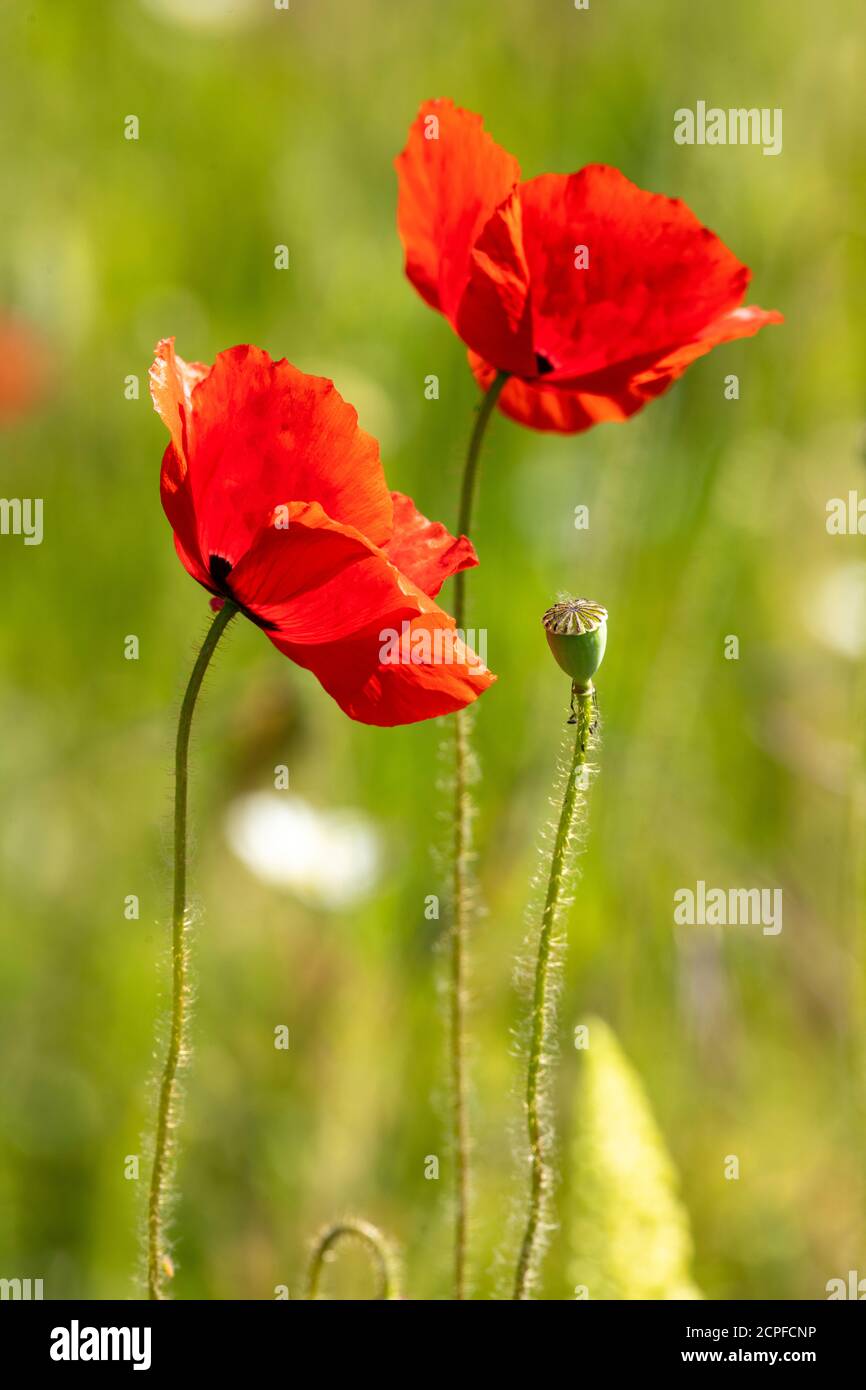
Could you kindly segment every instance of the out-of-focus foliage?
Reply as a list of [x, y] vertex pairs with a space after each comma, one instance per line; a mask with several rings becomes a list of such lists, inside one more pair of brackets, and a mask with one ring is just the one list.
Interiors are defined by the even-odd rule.
[[638, 1073], [626, 1058], [612, 1030], [599, 1018], [588, 1019], [576, 1126], [571, 1145], [573, 1209], [567, 1218], [573, 1248], [572, 1279], [594, 1299], [643, 1300], [688, 1299], [700, 1296], [691, 1278], [692, 1243], [688, 1218], [677, 1193], [678, 1179]]
[[[864, 1261], [866, 797], [863, 784], [866, 539], [826, 533], [826, 500], [865, 486], [861, 454], [866, 352], [864, 38], [848, 0], [785, 3], [606, 0], [579, 12], [569, 0], [439, 0], [435, 6], [374, 0], [210, 0], [9, 0], [0, 6], [1, 310], [28, 331], [41, 386], [0, 432], [0, 495], [44, 498], [44, 543], [0, 535], [0, 1059], [0, 1277], [44, 1277], [46, 1297], [120, 1297], [132, 1291], [142, 1182], [125, 1177], [127, 1156], [141, 1153], [167, 942], [172, 739], [181, 691], [208, 616], [207, 598], [179, 566], [157, 494], [165, 431], [147, 401], [146, 374], [156, 339], [172, 332], [189, 360], [247, 340], [333, 379], [380, 441], [389, 483], [453, 526], [461, 462], [478, 398], [460, 343], [403, 278], [392, 161], [422, 98], [443, 94], [478, 112], [528, 176], [609, 161], [645, 187], [683, 198], [753, 270], [750, 300], [785, 312], [786, 325], [716, 350], [634, 420], [569, 438], [531, 434], [496, 416], [484, 455], [469, 606], [500, 680], [478, 705], [478, 864], [487, 911], [473, 949], [474, 1275], [480, 1297], [496, 1289], [496, 1253], [514, 1187], [512, 1128], [520, 1075], [510, 1044], [521, 1010], [511, 976], [569, 693], [547, 649], [540, 618], [562, 589], [596, 599], [610, 610], [608, 651], [597, 683], [604, 731], [560, 1000], [564, 1040], [590, 1012], [608, 1019], [639, 1068], [678, 1169], [695, 1236], [694, 1280], [708, 1298], [812, 1299]], [[408, 1297], [444, 1296], [450, 1286], [438, 920], [424, 909], [447, 889], [433, 852], [442, 841], [438, 724], [383, 732], [353, 725], [250, 624], [237, 624], [209, 677], [193, 737], [192, 825], [196, 1001], [179, 1179], [176, 1297], [269, 1299], [282, 1283], [300, 1297], [307, 1242], [328, 1221], [360, 1213], [391, 1234], [404, 1256]], [[318, 855], [305, 876], [273, 860], [277, 821], [262, 829], [278, 763], [286, 765], [313, 844], [334, 815], [372, 832], [341, 858], [338, 908]], [[784, 889], [784, 930], [674, 928], [673, 893], [696, 884]], [[697, 103], [784, 109], [784, 151], [674, 144], [674, 110]], [[347, 1248], [327, 1273], [329, 1292], [368, 1294], [374, 1287], [363, 1255]], [[544, 1264], [545, 1296], [570, 1296], [570, 1232], [563, 1223]], [[556, 1104], [567, 1134], [581, 1054], [564, 1046]], [[291, 268], [274, 270], [274, 246], [286, 244]], [[739, 1155], [740, 1180], [724, 1180], [728, 1154]], [[123, 658], [127, 635], [139, 637], [139, 660]], [[739, 660], [724, 659], [727, 635], [739, 636]], [[363, 893], [342, 876], [357, 858]], [[739, 400], [724, 397], [727, 375], [739, 376]]]

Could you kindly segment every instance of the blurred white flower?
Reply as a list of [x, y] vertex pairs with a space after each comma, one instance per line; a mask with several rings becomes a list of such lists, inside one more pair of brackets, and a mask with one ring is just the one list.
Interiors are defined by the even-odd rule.
[[258, 7], [255, 0], [145, 0], [145, 5], [161, 18], [190, 28], [219, 30], [239, 27], [253, 18]]
[[346, 909], [369, 895], [378, 881], [381, 867], [381, 837], [370, 819], [352, 810], [320, 811], [299, 797], [287, 793], [261, 792], [240, 796], [228, 808], [224, 830], [231, 849], [253, 874], [265, 882], [288, 890], [309, 906], [331, 910]]
[[852, 659], [860, 658], [866, 651], [866, 562], [851, 561], [828, 571], [810, 585], [803, 603], [804, 619], [813, 637], [832, 650]]

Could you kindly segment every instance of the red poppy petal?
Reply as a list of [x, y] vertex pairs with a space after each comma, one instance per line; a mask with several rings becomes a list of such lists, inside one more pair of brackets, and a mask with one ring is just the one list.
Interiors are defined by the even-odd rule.
[[182, 564], [189, 574], [211, 592], [215, 591], [213, 583], [207, 570], [202, 563], [195, 549], [188, 549], [177, 530], [175, 529], [173, 538], [176, 552]]
[[[750, 278], [748, 269], [681, 201], [646, 192], [610, 166], [591, 165], [570, 176], [544, 175], [522, 185], [524, 245], [531, 276], [536, 350], [560, 373], [572, 378], [598, 372], [618, 362], [665, 351], [698, 338], [705, 327], [740, 303]], [[587, 247], [588, 267], [577, 268], [578, 248]]]
[[154, 361], [149, 372], [150, 389], [155, 408], [169, 430], [183, 472], [186, 466], [186, 429], [191, 410], [191, 398], [194, 388], [211, 370], [206, 364], [186, 362], [176, 354], [174, 337], [163, 339], [156, 345]]
[[[391, 559], [357, 532], [333, 522], [315, 503], [294, 508], [287, 529], [264, 527], [239, 564], [226, 578], [227, 591], [264, 629], [278, 650], [314, 673], [347, 713], [364, 723], [403, 724], [445, 713], [472, 701], [494, 678], [455, 635], [455, 623]], [[434, 554], [423, 554], [424, 527], [435, 533], [435, 526], [416, 514], [413, 522], [405, 539], [406, 553], [428, 571], [466, 559], [464, 548], [451, 537], [448, 549], [435, 534], [428, 540]], [[441, 634], [428, 640], [431, 648], [410, 660], [399, 643], [405, 627], [409, 635], [417, 629]], [[397, 510], [407, 520], [409, 500], [398, 497]], [[383, 644], [393, 649], [383, 657]]]
[[178, 555], [188, 572], [201, 583], [208, 585], [210, 581], [205, 563], [199, 549], [198, 526], [192, 495], [185, 476], [185, 466], [173, 443], [169, 443], [163, 458], [160, 481], [160, 489], [163, 508], [172, 527]]
[[365, 628], [402, 603], [412, 613], [419, 609], [415, 586], [389, 562], [384, 552], [351, 527], [345, 527], [329, 518], [318, 504], [295, 504], [291, 509], [288, 527], [272, 524], [263, 527], [236, 567], [232, 569], [225, 580], [227, 592], [266, 628], [293, 642], [312, 643], [341, 639]]
[[519, 192], [515, 191], [493, 214], [481, 232], [470, 256], [468, 282], [452, 323], [464, 342], [501, 370], [522, 375], [534, 375], [537, 369], [533, 340], [533, 321], [529, 289], [529, 272], [523, 248], [522, 229], [522, 207]]
[[766, 325], [784, 323], [784, 316], [776, 310], [767, 311], [757, 306], [740, 306], [720, 316], [706, 327], [696, 341], [684, 344], [665, 354], [651, 366], [633, 375], [632, 380], [637, 389], [644, 390], [658, 379], [665, 378], [666, 382], [677, 379], [692, 362], [722, 343], [756, 335]]
[[455, 538], [440, 522], [431, 522], [417, 510], [411, 498], [400, 493], [391, 492], [394, 508], [394, 533], [384, 550], [390, 561], [405, 574], [426, 594], [435, 598], [445, 580], [458, 571], [477, 566], [478, 559], [471, 541], [465, 536]]
[[482, 118], [443, 99], [424, 102], [410, 130], [406, 147], [395, 161], [398, 177], [398, 230], [405, 251], [407, 276], [430, 305], [448, 316], [455, 314], [469, 279], [470, 254], [481, 232], [497, 208], [508, 198], [521, 177], [518, 163], [484, 131]]
[[265, 351], [246, 345], [220, 353], [211, 369], [190, 368], [164, 346], [155, 366], [154, 401], [171, 432], [179, 460], [173, 481], [176, 490], [188, 489], [196, 521], [199, 553], [206, 563], [215, 554], [235, 565], [275, 509], [299, 501], [318, 501], [333, 519], [355, 527], [377, 544], [386, 541], [391, 534], [392, 508], [375, 440], [358, 427], [357, 413], [326, 379], [307, 376], [284, 360], [273, 362]]
[[[765, 325], [784, 322], [782, 314], [752, 306], [743, 306], [721, 316], [708, 326], [700, 338], [664, 354], [655, 361], [638, 359], [571, 382], [557, 383], [551, 377], [529, 383], [512, 377], [506, 384], [497, 402], [503, 413], [517, 422], [542, 431], [578, 433], [598, 423], [623, 421], [637, 412], [650, 400], [664, 393], [685, 371], [689, 365], [721, 343], [756, 334]], [[478, 383], [486, 392], [496, 375], [494, 368], [470, 351], [469, 362]]]
[[316, 646], [287, 644], [273, 634], [270, 639], [286, 655], [312, 672], [349, 717], [365, 724], [390, 727], [448, 714], [472, 702], [497, 679], [456, 636], [453, 619], [431, 604], [431, 610], [403, 619], [398, 613], [374, 630], [358, 634], [354, 639]]
[[[294, 504], [288, 527], [266, 525], [225, 581], [227, 592], [270, 631], [295, 643], [314, 644], [343, 638], [380, 623], [390, 614], [411, 617], [437, 607], [415, 576], [438, 585], [450, 574], [477, 561], [469, 541], [451, 538], [446, 529], [421, 517], [409, 499], [396, 494], [398, 509], [408, 528], [394, 553], [376, 547], [358, 532], [332, 521], [317, 504]], [[396, 561], [398, 555], [411, 566], [407, 574]]]

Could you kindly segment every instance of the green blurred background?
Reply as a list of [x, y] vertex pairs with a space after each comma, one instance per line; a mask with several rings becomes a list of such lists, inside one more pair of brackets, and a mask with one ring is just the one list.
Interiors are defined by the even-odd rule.
[[[561, 1001], [563, 1049], [557, 1083], [565, 1178], [543, 1288], [547, 1298], [571, 1296], [576, 1199], [568, 1165], [582, 1057], [570, 1037], [591, 1013], [609, 1022], [638, 1073], [678, 1173], [693, 1232], [695, 1284], [714, 1298], [821, 1299], [828, 1279], [866, 1270], [863, 734], [866, 580], [862, 537], [826, 534], [825, 502], [861, 485], [864, 336], [863, 47], [847, 4], [594, 0], [586, 13], [563, 0], [396, 5], [366, 0], [292, 0], [288, 14], [264, 0], [132, 0], [122, 3], [5, 2], [0, 9], [0, 139], [5, 199], [0, 236], [0, 306], [42, 344], [43, 396], [0, 434], [3, 495], [44, 497], [44, 544], [1, 537], [2, 1152], [0, 1156], [0, 1277], [44, 1277], [46, 1298], [134, 1296], [142, 1186], [124, 1177], [125, 1156], [142, 1153], [167, 933], [172, 740], [181, 691], [208, 613], [205, 596], [178, 565], [157, 493], [165, 432], [146, 395], [146, 373], [157, 338], [174, 333], [182, 356], [202, 360], [246, 340], [335, 380], [380, 443], [390, 483], [453, 525], [462, 454], [478, 397], [459, 342], [405, 281], [395, 225], [394, 158], [421, 99], [442, 94], [477, 112], [529, 175], [609, 161], [644, 186], [684, 198], [754, 271], [749, 301], [784, 311], [787, 324], [716, 351], [635, 420], [570, 438], [532, 434], [497, 416], [485, 452], [470, 603], [500, 681], [477, 708], [479, 871], [488, 911], [474, 939], [475, 1288], [480, 1297], [500, 1290], [502, 1237], [515, 1204], [515, 961], [568, 691], [541, 638], [540, 614], [565, 589], [606, 603], [611, 631], [599, 689], [605, 734]], [[410, 1297], [447, 1297], [450, 1265], [439, 923], [424, 918], [426, 895], [445, 893], [441, 722], [385, 732], [354, 725], [250, 625], [233, 632], [206, 690], [194, 746], [195, 1058], [187, 1090], [177, 1221], [175, 1297], [269, 1299], [278, 1283], [300, 1297], [307, 1241], [324, 1220], [357, 1212], [381, 1224], [403, 1249]], [[377, 886], [337, 912], [263, 878], [237, 857], [226, 829], [242, 796], [272, 793], [275, 764], [289, 765], [293, 794], [323, 813], [351, 808], [381, 839]], [[784, 931], [673, 929], [672, 893], [702, 877], [711, 885], [783, 887]], [[674, 145], [673, 111], [697, 102], [784, 109], [784, 152]], [[362, 1259], [349, 1251], [327, 1275], [330, 1294], [365, 1297], [372, 1286]], [[726, 374], [740, 375], [740, 400], [723, 399]], [[724, 660], [725, 635], [740, 636], [740, 661]], [[289, 245], [291, 270], [273, 269], [278, 243]], [[289, 1052], [272, 1045], [277, 1024], [291, 1028]], [[140, 895], [140, 920], [124, 918], [126, 895]], [[423, 398], [429, 373], [440, 376], [440, 400]], [[590, 529], [574, 530], [577, 505], [590, 506]], [[440, 1156], [440, 1180], [425, 1180], [426, 1156]], [[140, 638], [139, 660], [123, 659], [127, 634]], [[740, 1180], [725, 1180], [726, 1155], [739, 1156]], [[139, 141], [123, 138], [128, 114], [140, 118]]]

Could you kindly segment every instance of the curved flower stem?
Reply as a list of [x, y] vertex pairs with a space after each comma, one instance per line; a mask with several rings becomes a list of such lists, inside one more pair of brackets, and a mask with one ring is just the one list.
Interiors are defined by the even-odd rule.
[[400, 1299], [398, 1266], [389, 1242], [378, 1228], [371, 1223], [358, 1219], [351, 1219], [328, 1226], [322, 1231], [317, 1239], [311, 1255], [307, 1277], [307, 1299], [315, 1301], [319, 1296], [319, 1288], [323, 1267], [329, 1253], [338, 1242], [344, 1239], [356, 1239], [364, 1245], [371, 1257], [371, 1261], [378, 1276], [379, 1288], [375, 1299], [391, 1301]]
[[[450, 966], [448, 986], [452, 1150], [455, 1166], [455, 1212], [454, 1291], [457, 1301], [466, 1297], [466, 1256], [469, 1198], [469, 1130], [465, 1057], [466, 969], [466, 943], [470, 906], [470, 862], [471, 810], [468, 793], [470, 751], [469, 744], [469, 713], [464, 707], [455, 714], [455, 745], [452, 926], [450, 938]], [[457, 531], [458, 536], [470, 533], [482, 442], [492, 412], [508, 377], [499, 372], [480, 405], [470, 439], [463, 472]], [[454, 613], [457, 630], [463, 631], [465, 616], [465, 572], [460, 570], [455, 577]]]
[[163, 1283], [171, 1268], [166, 1247], [166, 1210], [170, 1193], [170, 1173], [177, 1119], [177, 1073], [185, 1061], [188, 1002], [188, 927], [186, 893], [187, 847], [188, 753], [192, 717], [204, 676], [222, 634], [238, 610], [236, 604], [226, 601], [211, 623], [193, 668], [183, 699], [176, 737], [174, 823], [174, 882], [172, 928], [172, 1002], [170, 1036], [160, 1083], [153, 1161], [147, 1216], [147, 1279], [149, 1300], [164, 1299]]
[[557, 930], [562, 918], [573, 856], [574, 834], [579, 817], [578, 786], [585, 766], [594, 720], [594, 693], [591, 687], [587, 690], [572, 692], [573, 721], [576, 725], [575, 739], [552, 854], [539, 935], [532, 1004], [532, 1029], [525, 1098], [530, 1168], [530, 1189], [528, 1198], [526, 1224], [516, 1269], [513, 1300], [528, 1299], [539, 1261], [539, 1232], [553, 1177], [545, 1115], [545, 1069], [550, 1064], [546, 1052], [554, 1020], [551, 993], [552, 953], [555, 946]]
[[[481, 446], [490, 417], [508, 378], [508, 373], [499, 372], [491, 384], [478, 410], [468, 448], [463, 471], [457, 529], [457, 535], [469, 535], [471, 529], [478, 472], [480, 461]], [[454, 600], [454, 613], [457, 629], [463, 628], [465, 616], [465, 587], [466, 571], [459, 571], [455, 577]]]

